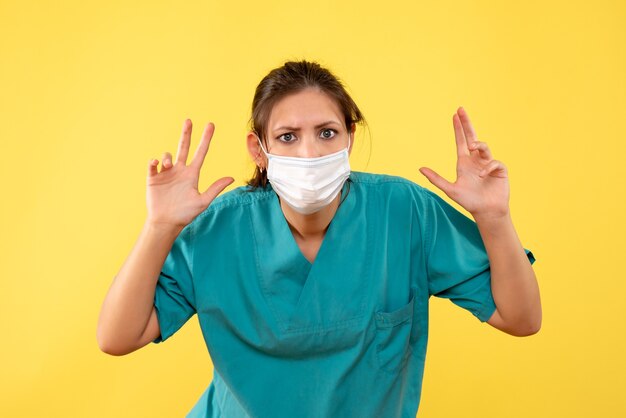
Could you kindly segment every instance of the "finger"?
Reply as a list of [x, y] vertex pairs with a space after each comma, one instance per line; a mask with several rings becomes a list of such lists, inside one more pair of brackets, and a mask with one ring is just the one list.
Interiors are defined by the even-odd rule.
[[463, 107], [459, 107], [456, 113], [458, 113], [468, 146], [477, 139], [477, 136], [467, 113]]
[[493, 160], [487, 164], [479, 173], [479, 177], [483, 178], [489, 175], [493, 172], [499, 170], [506, 174], [506, 168], [504, 164], [500, 161], [496, 160]]
[[453, 123], [455, 134], [457, 153], [457, 157], [469, 156], [470, 154], [465, 136], [462, 125], [460, 121], [459, 116], [455, 113], [453, 116]]
[[203, 132], [202, 138], [194, 155], [194, 157], [190, 166], [192, 166], [199, 171], [203, 163], [210, 144], [213, 133], [214, 133], [215, 127], [213, 123], [208, 123]]
[[167, 152], [165, 152], [163, 153], [162, 164], [162, 171], [166, 170], [172, 167], [172, 158], [171, 153]]
[[453, 184], [449, 182], [432, 170], [426, 167], [421, 167], [419, 170], [430, 182], [443, 191], [448, 195], [452, 192]]
[[232, 177], [224, 177], [219, 179], [212, 184], [201, 196], [205, 207], [208, 207], [215, 198], [220, 193], [229, 185], [235, 181]]
[[481, 141], [475, 141], [470, 144], [469, 149], [470, 147], [470, 152], [473, 151], [479, 151], [480, 156], [485, 159], [489, 160], [493, 159], [492, 155], [486, 143]]
[[187, 159], [190, 145], [190, 139], [192, 128], [192, 123], [190, 119], [186, 119], [184, 123], [177, 151], [177, 156], [176, 161], [185, 164]]
[[159, 161], [156, 159], [151, 159], [149, 163], [148, 172], [148, 177], [156, 175], [158, 172], [157, 173], [157, 168]]

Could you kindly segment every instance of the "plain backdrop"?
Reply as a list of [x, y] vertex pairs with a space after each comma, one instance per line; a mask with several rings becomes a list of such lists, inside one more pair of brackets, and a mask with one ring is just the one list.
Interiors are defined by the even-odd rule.
[[200, 177], [201, 191], [222, 175], [237, 179], [227, 190], [243, 185], [255, 168], [246, 151], [245, 136], [255, 87], [266, 73], [290, 59], [316, 60], [341, 78], [371, 126], [369, 131], [358, 128], [351, 159], [352, 170], [401, 175], [445, 196], [417, 170], [425, 165], [454, 182], [456, 157], [452, 115], [460, 105], [467, 110], [479, 137], [509, 169], [512, 217], [522, 244], [534, 252], [543, 308], [543, 327], [537, 335], [521, 338], [501, 333], [445, 299], [431, 298], [429, 342], [419, 417], [625, 417], [623, 392], [626, 367], [624, 280], [626, 109], [626, 4], [622, 1], [361, 1], [130, 1], [1, 1], [0, 6], [0, 321], [0, 415], [4, 417], [170, 417], [186, 415], [212, 379], [212, 365], [195, 316], [171, 339], [119, 358], [101, 353], [96, 342], [96, 325], [103, 298], [139, 234], [146, 215], [145, 180], [148, 161], [168, 151], [175, 153], [184, 118], [193, 119], [192, 156], [206, 123], [215, 122], [215, 134]]

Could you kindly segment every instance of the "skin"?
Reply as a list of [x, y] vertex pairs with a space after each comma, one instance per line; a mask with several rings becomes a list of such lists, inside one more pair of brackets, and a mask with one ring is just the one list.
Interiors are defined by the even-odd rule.
[[[338, 151], [348, 146], [348, 135], [351, 135], [349, 153], [351, 153], [355, 126], [352, 124], [350, 134], [346, 128], [342, 112], [334, 100], [317, 89], [310, 88], [285, 97], [274, 105], [268, 121], [268, 141], [266, 150], [271, 154], [294, 157], [307, 158], [324, 156]], [[321, 244], [326, 231], [337, 210], [341, 196], [339, 194], [331, 203], [315, 213], [304, 215], [294, 210], [281, 199], [281, 208], [297, 243], [306, 259], [313, 263]], [[259, 167], [267, 169], [267, 158], [260, 146], [256, 134], [251, 130], [247, 135], [247, 144], [250, 155]], [[330, 121], [335, 122], [321, 127], [315, 126]], [[287, 129], [283, 126], [296, 129]]]
[[[457, 148], [457, 180], [453, 183], [449, 182], [430, 168], [423, 167], [419, 170], [428, 180], [470, 213], [476, 222], [481, 234], [490, 261], [492, 291], [497, 308], [487, 323], [499, 330], [514, 336], [527, 336], [537, 333], [541, 326], [542, 315], [538, 283], [533, 269], [514, 228], [510, 214], [509, 203], [510, 191], [506, 166], [500, 161], [494, 159], [486, 143], [479, 141], [465, 109], [460, 106], [452, 118]], [[347, 140], [338, 145], [332, 141], [324, 142], [319, 139], [320, 130], [314, 126], [323, 121], [335, 119], [338, 123], [343, 119], [338, 105], [328, 96], [316, 89], [308, 89], [284, 98], [275, 105], [269, 118], [267, 151], [272, 154], [300, 157], [316, 157], [329, 154], [346, 146]], [[281, 201], [281, 207], [296, 241], [306, 258], [313, 262], [328, 226], [338, 207], [338, 197], [329, 205], [316, 213], [309, 215], [300, 214]], [[267, 159], [259, 144], [256, 134], [250, 130], [247, 136], [248, 149], [252, 158], [260, 168], [267, 168]], [[296, 129], [277, 129], [281, 126], [289, 126]]]
[[[210, 205], [214, 198], [235, 180], [231, 177], [221, 177], [201, 193], [198, 189], [199, 174], [215, 129], [213, 122], [206, 126], [191, 163], [187, 164], [192, 127], [191, 119], [184, 122], [175, 163], [169, 152], [164, 152], [160, 172], [157, 159], [149, 160], [147, 177], [147, 201], [148, 215], [136, 244], [115, 277], [101, 308], [97, 330], [97, 339], [101, 351], [113, 355], [125, 355], [148, 344], [161, 334], [153, 302], [159, 272], [175, 240], [185, 226]], [[487, 322], [494, 327], [512, 335], [525, 336], [538, 332], [541, 324], [541, 307], [537, 279], [514, 229], [509, 210], [509, 188], [507, 170], [503, 163], [493, 159], [486, 143], [478, 141], [467, 114], [461, 106], [453, 117], [457, 149], [457, 180], [452, 184], [428, 167], [419, 170], [428, 180], [473, 215], [481, 234], [490, 260], [492, 292], [498, 309]], [[269, 121], [268, 152], [295, 157], [318, 157], [335, 152], [346, 146], [351, 135], [349, 153], [353, 147], [355, 126], [351, 126], [349, 135], [337, 104], [326, 95], [314, 89], [310, 89], [285, 97], [274, 106]], [[303, 254], [310, 262], [314, 261], [325, 233], [338, 207], [339, 197], [315, 214], [302, 215], [281, 202], [281, 209]], [[267, 159], [261, 150], [254, 131], [247, 134], [248, 151], [259, 167], [267, 168]], [[317, 124], [332, 120], [337, 124], [316, 128]], [[297, 129], [277, 129], [285, 124]], [[328, 128], [336, 131], [332, 138]]]
[[513, 225], [509, 205], [510, 192], [507, 168], [501, 161], [493, 159], [491, 152], [485, 142], [479, 141], [465, 109], [459, 107], [453, 117], [453, 123], [457, 148], [456, 181], [451, 183], [429, 168], [425, 167], [420, 168], [420, 172], [433, 184], [472, 215], [480, 231], [490, 262], [492, 292], [497, 309], [487, 322], [494, 327], [514, 336], [527, 336], [537, 333], [541, 327], [542, 313], [538, 283], [533, 269], [527, 257]]
[[137, 241], [112, 283], [102, 305], [99, 317], [96, 336], [100, 350], [108, 354], [118, 356], [128, 354], [150, 343], [161, 333], [154, 305], [154, 296], [159, 273], [174, 242], [184, 227], [188, 224], [212, 202], [215, 197], [235, 180], [231, 177], [224, 177], [217, 180], [202, 193], [198, 191], [199, 174], [211, 140], [215, 127], [211, 122], [206, 126], [200, 142], [191, 163], [187, 164], [192, 128], [191, 120], [187, 119], [184, 123], [178, 148], [177, 157], [173, 164], [170, 152], [163, 153], [161, 171], [158, 170], [158, 159], [153, 159], [148, 163], [147, 184], [147, 203], [148, 215]]

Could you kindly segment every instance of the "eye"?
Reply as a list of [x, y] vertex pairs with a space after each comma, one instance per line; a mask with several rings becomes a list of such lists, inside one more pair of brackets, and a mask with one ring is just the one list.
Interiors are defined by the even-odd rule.
[[[284, 133], [276, 138], [284, 142], [292, 142], [293, 138], [293, 134], [291, 133]], [[284, 137], [289, 137], [287, 138], [282, 138]]]
[[[333, 129], [325, 129], [321, 131], [323, 139], [330, 139], [334, 137], [337, 133], [337, 131]], [[326, 135], [327, 132], [328, 134], [329, 132], [330, 136]]]

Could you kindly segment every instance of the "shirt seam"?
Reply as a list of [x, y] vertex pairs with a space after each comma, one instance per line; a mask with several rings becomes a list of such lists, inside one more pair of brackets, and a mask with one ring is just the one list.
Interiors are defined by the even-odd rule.
[[[430, 277], [431, 277], [429, 268], [430, 262], [429, 264], [431, 249], [431, 242], [432, 238], [431, 233], [431, 223], [429, 219], [427, 213], [428, 211], [425, 204], [424, 217], [424, 236], [423, 243], [425, 251], [425, 264], [426, 273], [428, 280], [428, 290], [429, 296], [432, 295], [430, 288]], [[420, 193], [430, 201], [425, 203], [429, 204], [433, 203], [432, 201], [432, 197], [427, 194], [423, 189], [420, 189]]]
[[[358, 183], [370, 184], [393, 183], [401, 183], [409, 185], [414, 185], [420, 187], [418, 184], [404, 178], [387, 174], [376, 174], [372, 173], [356, 172], [357, 173], [352, 180], [353, 182]], [[366, 177], [368, 174], [372, 174], [374, 176], [371, 180]]]
[[193, 306], [197, 313], [198, 306], [197, 308], [196, 285], [194, 268], [195, 248], [195, 223], [191, 223], [189, 226], [189, 235], [190, 255], [189, 266], [191, 277], [192, 286], [191, 286], [193, 294]]
[[[273, 190], [269, 190], [260, 192], [260, 195], [248, 197], [247, 195], [237, 196], [230, 196], [227, 198], [217, 202], [212, 202], [205, 211], [198, 215], [197, 219], [198, 221], [212, 213], [220, 209], [225, 209], [232, 206], [240, 205], [244, 205], [248, 206], [260, 201], [268, 199], [273, 197], [274, 192]], [[248, 191], [243, 193], [249, 193]]]

